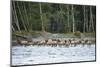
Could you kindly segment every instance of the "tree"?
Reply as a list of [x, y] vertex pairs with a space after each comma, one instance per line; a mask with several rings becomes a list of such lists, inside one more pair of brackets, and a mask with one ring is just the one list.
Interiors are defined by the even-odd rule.
[[15, 29], [12, 24], [12, 29], [15, 33]]
[[73, 32], [73, 33], [77, 31], [84, 32], [95, 32], [96, 16], [96, 10], [95, 12], [96, 7], [94, 6], [78, 5], [61, 4], [49, 3], [42, 3], [38, 2], [40, 3], [29, 2], [17, 1], [13, 1], [12, 4], [12, 30], [15, 31], [24, 31], [28, 32], [33, 31], [40, 31], [45, 32], [45, 31], [53, 33], [62, 33]]
[[75, 24], [74, 13], [74, 8], [73, 4], [71, 8], [72, 10], [71, 11], [72, 15], [72, 19], [73, 25], [73, 34], [75, 31]]
[[94, 30], [93, 19], [92, 7], [91, 5], [90, 8], [90, 21], [92, 29], [92, 32], [94, 32]]
[[24, 19], [23, 20], [23, 15], [22, 14], [19, 6], [19, 2], [18, 1], [16, 6], [18, 7], [19, 12], [22, 22], [22, 23], [24, 27], [25, 31], [27, 31], [27, 30]]
[[[29, 27], [29, 22], [27, 12], [25, 5], [25, 2], [23, 2], [23, 6], [25, 14], [25, 17], [27, 25], [27, 31], [29, 31], [30, 27], [29, 29], [30, 25]], [[25, 28], [26, 28], [26, 27], [25, 26]]]
[[85, 8], [86, 10], [85, 6], [83, 6], [84, 14], [84, 21], [83, 32], [85, 32], [86, 24], [86, 12]]
[[[15, 5], [14, 1], [13, 3], [12, 1], [12, 7], [13, 5], [12, 12], [14, 16], [15, 22], [19, 32], [21, 32], [21, 29], [20, 28], [18, 19], [16, 10]], [[13, 26], [12, 28], [14, 28]]]
[[39, 3], [40, 11], [40, 15], [42, 26], [42, 31], [45, 32], [43, 20], [42, 14], [42, 10], [41, 3]]
[[70, 32], [70, 28], [69, 21], [69, 5], [67, 5], [67, 18], [68, 28], [68, 32]]
[[88, 29], [89, 25], [88, 22], [89, 24], [88, 17], [88, 9], [86, 7], [86, 32], [90, 31]]

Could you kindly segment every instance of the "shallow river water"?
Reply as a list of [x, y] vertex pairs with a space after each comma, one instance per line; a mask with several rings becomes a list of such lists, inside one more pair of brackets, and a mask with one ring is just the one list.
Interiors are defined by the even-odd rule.
[[12, 65], [23, 65], [38, 64], [53, 63], [68, 62], [72, 62], [87, 61], [94, 61], [95, 59], [95, 45], [90, 45], [92, 46], [87, 45], [81, 46], [83, 45], [79, 45], [77, 46], [73, 47], [75, 46], [63, 47], [65, 46], [59, 47], [60, 46], [55, 47], [45, 46], [13, 46], [12, 49]]

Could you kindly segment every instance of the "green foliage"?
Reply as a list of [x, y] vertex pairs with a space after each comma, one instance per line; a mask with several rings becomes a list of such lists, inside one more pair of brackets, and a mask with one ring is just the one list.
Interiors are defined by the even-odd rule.
[[74, 31], [74, 35], [80, 37], [81, 33], [80, 31], [76, 31], [75, 33]]
[[[72, 19], [73, 21], [72, 12], [72, 7], [71, 7], [72, 5], [67, 4], [63, 4], [47, 3], [41, 3], [41, 8], [42, 14], [40, 14], [40, 6], [38, 2], [34, 2], [18, 1], [12, 1], [12, 10], [13, 8], [12, 13], [13, 13], [12, 16], [12, 24], [15, 30], [16, 31], [21, 31], [21, 33], [15, 32], [15, 33], [20, 34], [25, 34], [26, 36], [27, 32], [34, 31], [42, 31], [42, 27], [44, 27], [44, 30], [48, 32], [57, 33], [64, 33], [68, 32], [67, 33], [71, 32], [72, 34], [73, 30], [73, 23]], [[80, 36], [80, 32], [91, 32], [95, 32], [96, 27], [95, 23], [96, 25], [96, 7], [94, 6], [78, 5], [73, 5], [74, 7], [74, 11], [73, 9], [74, 15], [75, 24], [74, 28], [75, 26], [75, 31], [78, 31], [73, 34], [76, 36]], [[84, 9], [81, 7], [85, 6], [86, 7], [85, 11], [86, 9], [86, 13], [85, 15], [87, 15], [87, 22], [85, 24], [87, 26], [82, 26], [84, 25]], [[91, 21], [90, 16], [90, 7], [92, 7], [93, 22], [91, 25], [90, 19]], [[43, 26], [42, 23], [41, 18], [40, 16], [44, 17], [42, 18], [43, 22]], [[18, 26], [18, 22], [19, 24], [19, 29]], [[34, 35], [34, 32], [30, 32], [33, 33]], [[15, 9], [14, 7], [15, 4]], [[16, 15], [15, 13], [16, 10]], [[17, 20], [16, 18], [17, 16]], [[25, 29], [26, 27], [26, 31]], [[94, 27], [94, 31], [93, 30]]]

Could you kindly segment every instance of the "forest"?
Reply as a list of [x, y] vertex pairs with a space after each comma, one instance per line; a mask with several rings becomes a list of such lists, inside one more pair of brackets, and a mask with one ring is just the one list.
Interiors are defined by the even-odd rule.
[[63, 33], [74, 32], [78, 31], [83, 33], [86, 32], [95, 32], [96, 30], [96, 6], [84, 5], [78, 5], [68, 4], [64, 4], [48, 3], [34, 2], [30, 2], [16, 1], [12, 1], [12, 10], [11, 8], [12, 14], [12, 31], [14, 32], [18, 31], [19, 32], [24, 31], [28, 32], [33, 31], [41, 31], [53, 33]]

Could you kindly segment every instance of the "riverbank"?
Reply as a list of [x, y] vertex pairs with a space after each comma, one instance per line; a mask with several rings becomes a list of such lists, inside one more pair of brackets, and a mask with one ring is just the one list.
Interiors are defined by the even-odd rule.
[[66, 46], [74, 44], [76, 45], [77, 44], [94, 44], [96, 40], [95, 39], [95, 33], [82, 33], [78, 32], [72, 33], [52, 33], [46, 32], [36, 31], [34, 32], [20, 32], [22, 33], [18, 32], [14, 32], [13, 35], [12, 39], [13, 39], [12, 41], [12, 45], [20, 45], [18, 44], [23, 45], [27, 45], [25, 46], [30, 45], [39, 45], [37, 46], [44, 45], [56, 46], [59, 45], [65, 45]]
[[93, 32], [86, 33], [82, 33], [78, 31], [73, 33], [74, 32], [64, 33], [53, 33], [47, 32], [37, 31], [33, 31], [27, 32], [23, 31], [19, 32], [20, 31], [14, 31], [16, 32], [12, 32], [12, 38], [14, 39], [16, 36], [17, 35], [23, 36], [30, 37], [30, 36], [34, 38], [41, 37], [47, 38], [53, 36], [53, 37], [64, 38], [95, 38], [96, 36], [97, 35]]

